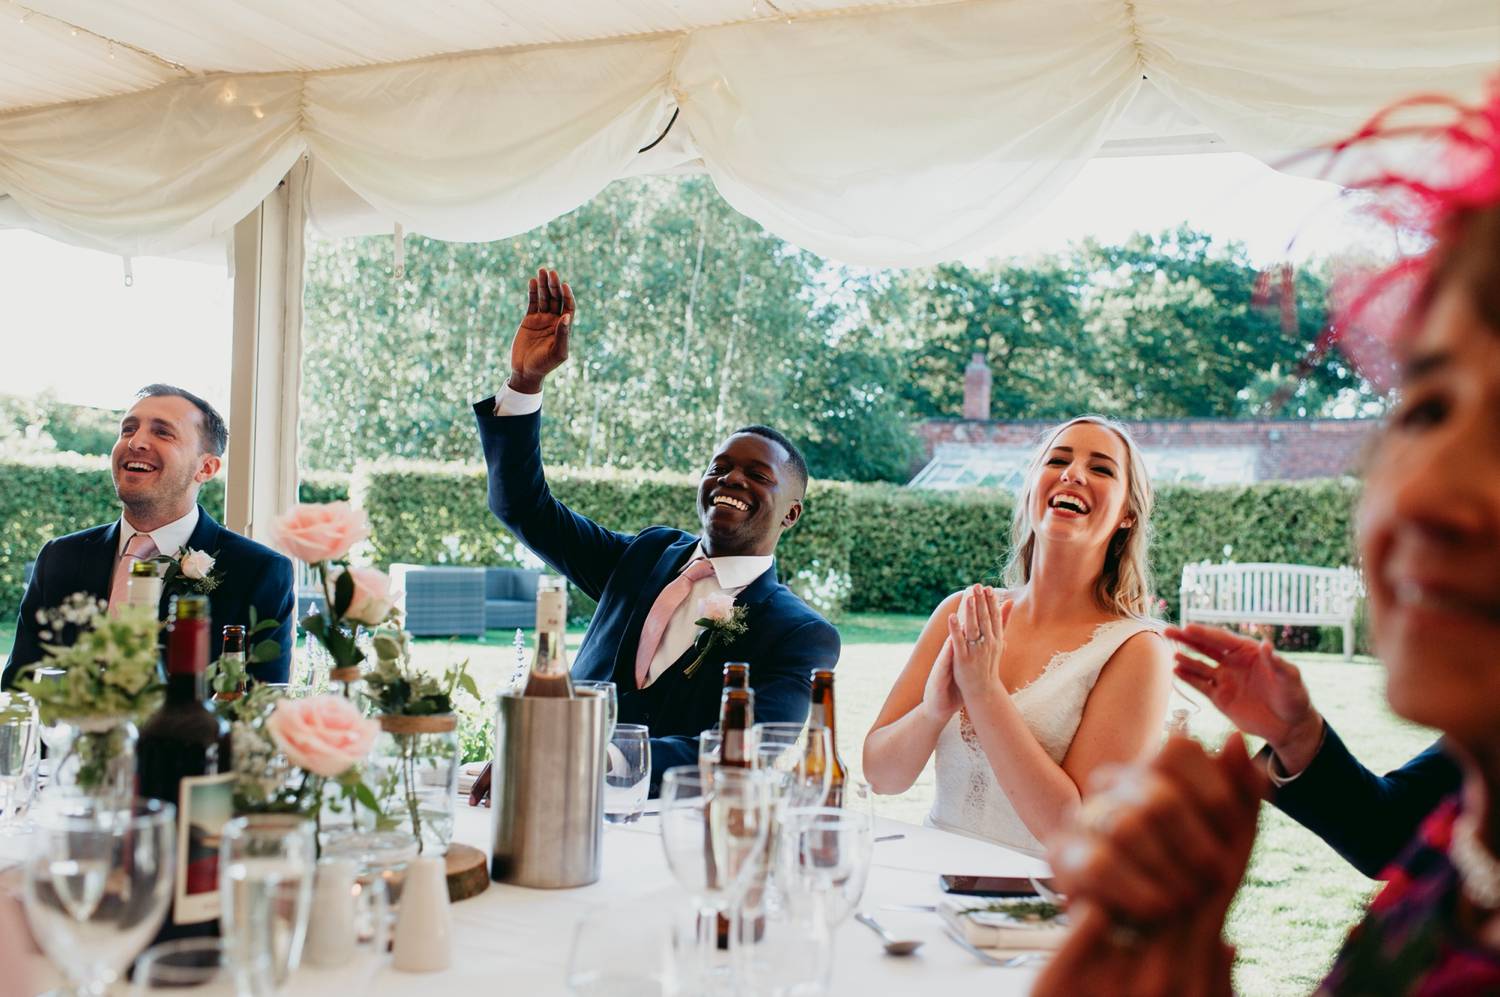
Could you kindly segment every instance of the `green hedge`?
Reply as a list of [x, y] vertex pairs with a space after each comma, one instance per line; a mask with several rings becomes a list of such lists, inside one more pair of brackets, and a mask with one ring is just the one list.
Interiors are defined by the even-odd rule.
[[[926, 612], [946, 594], [971, 581], [996, 581], [1007, 545], [1013, 499], [999, 492], [927, 492], [893, 486], [814, 482], [803, 519], [784, 540], [778, 557], [783, 575], [794, 588], [827, 612]], [[1183, 564], [1203, 560], [1270, 561], [1332, 566], [1356, 563], [1351, 516], [1358, 489], [1349, 483], [1320, 482], [1211, 488], [1176, 486], [1161, 488], [1154, 522], [1153, 569], [1168, 618], [1176, 618], [1178, 581]], [[484, 470], [471, 466], [386, 462], [358, 467], [354, 475], [311, 474], [298, 490], [304, 502], [351, 497], [370, 513], [373, 560], [384, 567], [394, 562], [500, 565], [523, 563], [514, 540], [487, 511]], [[15, 612], [24, 564], [47, 538], [107, 521], [119, 515], [105, 460], [60, 458], [0, 462], [0, 614]], [[617, 530], [632, 531], [657, 523], [695, 529], [695, 478], [683, 475], [552, 469], [549, 479], [556, 495], [571, 507]], [[204, 503], [217, 517], [224, 498], [220, 481], [204, 490]], [[574, 607], [584, 616], [593, 608], [580, 598]]]
[[[0, 618], [11, 623], [23, 591], [24, 568], [47, 540], [117, 519], [120, 512], [106, 458], [62, 454], [54, 456], [0, 460]], [[324, 501], [347, 497], [349, 490], [348, 475], [316, 474], [301, 483], [299, 491], [303, 501]], [[223, 520], [224, 496], [223, 477], [212, 479], [200, 493], [200, 502], [215, 519]]]

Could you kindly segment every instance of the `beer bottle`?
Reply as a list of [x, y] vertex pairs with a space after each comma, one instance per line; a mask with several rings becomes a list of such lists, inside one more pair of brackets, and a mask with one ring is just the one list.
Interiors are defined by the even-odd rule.
[[839, 755], [837, 744], [832, 670], [817, 670], [813, 674], [809, 721], [809, 731], [825, 729], [829, 732], [828, 752], [825, 756], [821, 739], [809, 738], [807, 768], [810, 775], [817, 775], [826, 769], [829, 773], [829, 788], [821, 805], [835, 807], [843, 806], [844, 792], [849, 772]]

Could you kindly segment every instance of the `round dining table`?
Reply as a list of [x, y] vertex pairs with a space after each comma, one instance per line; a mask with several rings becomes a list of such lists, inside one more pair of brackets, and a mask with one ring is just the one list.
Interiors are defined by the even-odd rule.
[[[605, 826], [599, 880], [585, 887], [554, 890], [533, 889], [493, 882], [481, 894], [451, 905], [452, 960], [448, 969], [429, 973], [400, 972], [385, 958], [372, 968], [317, 969], [304, 965], [288, 980], [287, 996], [346, 994], [350, 997], [468, 997], [486, 994], [543, 997], [568, 994], [567, 966], [577, 924], [593, 912], [620, 917], [623, 930], [634, 930], [636, 918], [666, 921], [673, 903], [685, 911], [690, 900], [677, 890], [662, 847], [658, 818], [649, 812], [634, 824]], [[1028, 993], [1039, 966], [1036, 960], [1010, 969], [988, 964], [950, 938], [934, 908], [943, 900], [939, 875], [1040, 876], [1049, 873], [1044, 861], [991, 843], [933, 828], [877, 817], [871, 866], [860, 909], [878, 919], [895, 936], [923, 941], [917, 953], [903, 957], [886, 955], [876, 934], [849, 918], [833, 934], [831, 997], [868, 997], [879, 994], [1005, 995]], [[489, 851], [491, 812], [457, 803], [455, 840]], [[60, 979], [38, 953], [32, 987], [56, 986]], [[24, 838], [0, 839], [0, 864], [15, 863]], [[641, 959], [656, 958], [656, 953], [642, 951]]]

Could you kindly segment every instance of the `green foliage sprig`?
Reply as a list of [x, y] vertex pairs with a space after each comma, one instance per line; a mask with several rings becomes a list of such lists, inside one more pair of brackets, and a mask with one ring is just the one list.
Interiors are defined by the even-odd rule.
[[387, 625], [376, 629], [372, 641], [377, 665], [363, 675], [366, 693], [378, 712], [389, 715], [426, 716], [453, 713], [456, 692], [461, 689], [477, 701], [480, 697], [476, 683], [467, 670], [467, 659], [446, 669], [440, 678], [417, 669], [412, 663], [410, 653], [410, 635], [395, 625]]

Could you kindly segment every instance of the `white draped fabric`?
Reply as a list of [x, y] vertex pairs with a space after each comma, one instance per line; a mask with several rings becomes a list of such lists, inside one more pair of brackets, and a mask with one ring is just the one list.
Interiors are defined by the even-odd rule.
[[1419, 89], [1475, 98], [1500, 62], [1500, 3], [1473, 0], [1006, 0], [850, 6], [850, 0], [657, 2], [653, 0], [579, 0], [569, 5], [463, 0], [437, 8], [380, 0], [357, 4], [251, 0], [188, 6], [169, 0], [33, 0], [18, 18], [0, 18], [0, 194], [0, 219], [124, 255], [171, 252], [224, 236], [305, 153], [315, 162], [311, 215], [338, 230], [339, 205], [439, 239], [484, 240], [517, 235], [584, 202], [614, 178], [642, 170], [636, 150], [658, 137], [676, 107], [682, 108], [669, 140], [653, 154], [704, 168], [730, 203], [783, 238], [838, 260], [875, 265], [918, 265], [979, 250], [1056, 193], [1091, 155], [1153, 150], [1151, 120], [1173, 119], [1166, 133], [1271, 161], [1346, 133], [1381, 105]]

